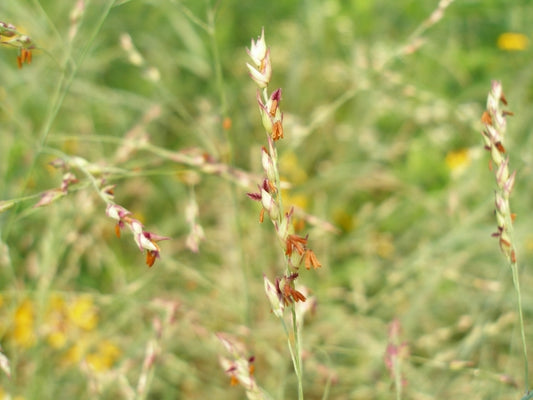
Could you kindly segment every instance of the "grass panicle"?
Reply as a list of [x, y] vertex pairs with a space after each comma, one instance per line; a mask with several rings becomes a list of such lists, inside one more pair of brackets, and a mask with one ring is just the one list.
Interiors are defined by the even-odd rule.
[[495, 175], [497, 188], [495, 192], [495, 212], [497, 223], [497, 231], [492, 235], [498, 239], [500, 248], [510, 266], [517, 298], [517, 303], [524, 361], [524, 381], [526, 397], [529, 392], [529, 368], [527, 348], [527, 341], [523, 311], [517, 252], [513, 226], [516, 216], [511, 210], [509, 198], [515, 185], [516, 171], [510, 172], [509, 167], [510, 158], [504, 145], [507, 131], [507, 117], [515, 114], [503, 108], [507, 106], [507, 100], [503, 92], [501, 81], [493, 81], [487, 100], [487, 108], [484, 112], [481, 119], [484, 126], [482, 133], [485, 143], [485, 148], [490, 152], [492, 163], [491, 168]]

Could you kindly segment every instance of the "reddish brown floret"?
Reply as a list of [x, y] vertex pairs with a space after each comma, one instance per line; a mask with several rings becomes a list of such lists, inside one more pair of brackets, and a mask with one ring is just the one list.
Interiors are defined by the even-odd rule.
[[503, 104], [507, 106], [508, 104], [506, 99], [503, 93], [502, 93], [500, 97], [500, 101], [501, 100]]
[[17, 65], [19, 69], [21, 69], [24, 63], [30, 64], [32, 60], [32, 53], [31, 49], [21, 48], [20, 53], [17, 57]]
[[492, 119], [488, 111], [484, 111], [482, 115], [481, 120], [484, 124], [488, 125], [492, 125]]
[[118, 238], [122, 237], [121, 236], [121, 228], [120, 223], [117, 223], [115, 226], [115, 233]]
[[290, 257], [291, 257], [294, 250], [300, 255], [303, 255], [305, 251], [305, 247], [307, 243], [307, 237], [303, 237], [296, 235], [288, 235], [287, 239], [286, 240], [286, 249], [285, 254]]
[[156, 260], [158, 253], [154, 251], [150, 250], [147, 250], [146, 257], [146, 264], [150, 267], [152, 267], [154, 264]]
[[499, 141], [495, 143], [495, 147], [497, 148], [500, 153], [504, 154], [506, 151], [504, 147], [500, 141]]
[[304, 260], [305, 266], [308, 270], [312, 267], [315, 269], [321, 268], [321, 264], [316, 257], [316, 256], [312, 250], [308, 249], [307, 249], [305, 253]]
[[283, 138], [284, 136], [283, 131], [283, 127], [281, 121], [277, 121], [273, 124], [272, 129], [272, 131], [271, 136], [274, 141], [276, 141]]

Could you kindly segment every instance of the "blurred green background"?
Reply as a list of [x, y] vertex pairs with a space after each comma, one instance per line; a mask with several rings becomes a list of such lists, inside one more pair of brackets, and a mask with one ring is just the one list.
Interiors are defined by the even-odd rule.
[[[192, 1], [86, 1], [78, 19], [72, 12], [77, 2], [45, 2], [23, 0], [2, 4], [0, 20], [14, 24], [37, 44], [31, 64], [17, 69], [17, 50], [6, 45], [0, 48], [1, 200], [16, 200], [14, 206], [0, 214], [0, 334], [3, 351], [10, 360], [12, 377], [0, 376], [1, 395], [19, 399], [78, 398], [245, 399], [244, 389], [231, 386], [218, 358], [226, 355], [214, 333], [227, 332], [246, 344], [247, 354], [255, 356], [256, 382], [275, 399], [296, 398], [296, 382], [282, 327], [271, 311], [263, 289], [263, 273], [272, 279], [283, 273], [283, 255], [270, 222], [259, 224], [259, 206], [245, 196], [261, 178], [261, 146], [266, 144], [256, 102], [256, 88], [246, 72], [246, 49], [264, 28], [274, 67], [270, 90], [282, 87], [285, 139], [278, 143], [281, 174], [292, 186], [284, 194], [285, 202], [320, 220], [302, 229], [323, 266], [319, 271], [301, 271], [299, 282], [307, 287], [317, 306], [307, 314], [303, 330], [304, 386], [307, 399], [390, 399], [396, 394], [384, 361], [390, 323], [397, 318], [409, 353], [402, 361], [404, 399], [493, 399], [520, 398], [524, 384], [516, 299], [510, 272], [494, 238], [494, 181], [483, 146], [480, 120], [492, 79], [501, 80], [513, 117], [508, 120], [507, 148], [511, 169], [519, 171], [511, 205], [517, 217], [515, 226], [528, 339], [533, 331], [530, 262], [533, 252], [531, 112], [533, 81], [531, 45], [533, 6], [529, 1], [457, 0], [445, 9], [441, 20], [430, 22], [439, 1]], [[81, 156], [115, 188], [115, 200], [142, 221], [148, 230], [173, 238], [161, 244], [161, 257], [150, 270], [127, 230], [118, 240], [103, 202], [82, 172], [73, 170], [79, 180], [64, 197], [45, 207], [33, 208], [44, 191], [61, 186], [61, 171], [48, 166], [57, 157]], [[214, 160], [258, 179], [245, 187], [224, 174], [210, 173], [168, 156], [179, 153]], [[206, 233], [197, 254], [186, 247], [190, 227], [185, 213], [189, 204], [198, 205], [197, 221]], [[153, 147], [138, 151], [129, 145], [144, 137]], [[158, 354], [153, 365], [143, 370], [147, 352]]]

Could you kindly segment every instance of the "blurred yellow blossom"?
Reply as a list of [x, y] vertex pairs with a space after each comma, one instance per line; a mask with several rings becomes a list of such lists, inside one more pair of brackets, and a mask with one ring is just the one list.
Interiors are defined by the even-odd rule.
[[340, 227], [343, 231], [348, 232], [352, 231], [357, 225], [357, 220], [355, 216], [343, 209], [340, 208], [333, 211], [333, 215], [332, 218], [336, 226]]
[[14, 315], [13, 327], [11, 332], [11, 336], [15, 344], [25, 348], [31, 347], [36, 342], [36, 336], [34, 331], [35, 315], [34, 305], [29, 299], [25, 299], [17, 308]]
[[[97, 329], [99, 321], [98, 308], [91, 295], [75, 295], [66, 297], [62, 294], [50, 294], [42, 317], [42, 323], [37, 329], [36, 325], [41, 319], [37, 317], [38, 309], [35, 299], [27, 298], [17, 304], [12, 315], [12, 319], [8, 323], [7, 337], [13, 345], [24, 348], [28, 348], [36, 344], [40, 340], [54, 350], [59, 358], [59, 364], [65, 367], [86, 363], [93, 371], [100, 372], [105, 371], [113, 367], [122, 353], [119, 347], [109, 338], [104, 339]], [[4, 392], [0, 386], [0, 400], [7, 398], [15, 399]], [[0, 307], [5, 306], [5, 296], [0, 294]]]
[[450, 170], [453, 175], [459, 175], [463, 173], [470, 164], [471, 160], [470, 155], [468, 149], [459, 149], [457, 150], [451, 151], [446, 155], [445, 162], [447, 166]]
[[48, 343], [52, 348], [59, 349], [63, 348], [66, 345], [67, 341], [67, 337], [65, 333], [61, 331], [54, 331], [48, 335], [47, 340]]
[[48, 302], [48, 307], [50, 311], [59, 310], [63, 310], [65, 307], [65, 301], [62, 295], [56, 294], [52, 294], [49, 299]]
[[84, 357], [89, 346], [88, 339], [82, 337], [77, 340], [65, 353], [61, 362], [66, 366], [79, 363]]
[[529, 40], [527, 36], [521, 33], [505, 32], [500, 35], [497, 40], [497, 44], [498, 48], [502, 50], [513, 51], [522, 51], [526, 49], [529, 44]]
[[92, 297], [88, 296], [80, 296], [75, 299], [73, 303], [69, 305], [68, 312], [68, 316], [70, 321], [75, 325], [80, 328], [88, 331], [94, 329], [98, 323], [98, 319], [97, 310], [93, 302]]
[[284, 206], [288, 209], [292, 206], [298, 207], [299, 208], [305, 211], [308, 205], [308, 197], [304, 195], [300, 194], [292, 194], [291, 195], [290, 190], [282, 190], [282, 196], [284, 200]]
[[[292, 185], [297, 186], [303, 184], [308, 178], [307, 174], [300, 164], [300, 161], [297, 155], [293, 152], [289, 150], [282, 155], [280, 159], [280, 167], [284, 172], [285, 176], [281, 177], [281, 181], [287, 181]], [[289, 189], [282, 189], [282, 195], [287, 211], [291, 206], [295, 206], [303, 210], [307, 210], [308, 204], [309, 196], [294, 193]]]
[[68, 326], [67, 321], [67, 307], [62, 296], [58, 295], [52, 295], [48, 302], [48, 307], [45, 318], [45, 328], [44, 330], [47, 334], [46, 340], [50, 346], [56, 349], [63, 348], [66, 344], [68, 339], [66, 334], [66, 330]]
[[114, 364], [120, 355], [121, 351], [115, 344], [108, 340], [104, 340], [98, 344], [96, 351], [92, 352], [86, 356], [86, 360], [88, 364], [94, 371], [98, 372], [102, 372], [110, 369]]
[[306, 172], [304, 168], [302, 168], [299, 157], [292, 151], [288, 151], [284, 152], [279, 161], [280, 165], [280, 169], [285, 173], [290, 183], [295, 185], [299, 185], [305, 182], [308, 177]]

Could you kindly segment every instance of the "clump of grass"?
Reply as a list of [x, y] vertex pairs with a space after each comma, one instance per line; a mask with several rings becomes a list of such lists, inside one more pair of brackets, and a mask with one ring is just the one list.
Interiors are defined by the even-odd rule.
[[[0, 393], [36, 399], [43, 392], [75, 398], [225, 398], [237, 396], [227, 383], [244, 386], [249, 397], [296, 398], [301, 387], [309, 398], [390, 398], [396, 389], [396, 398], [490, 397], [505, 389], [516, 393], [514, 377], [490, 373], [516, 363], [517, 355], [508, 351], [508, 337], [516, 316], [511, 311], [494, 318], [484, 301], [498, 305], [499, 279], [464, 279], [463, 265], [475, 276], [493, 254], [466, 238], [475, 237], [486, 206], [469, 213], [485, 183], [468, 181], [476, 152], [454, 152], [449, 164], [462, 164], [465, 172], [450, 179], [442, 156], [451, 149], [481, 148], [470, 134], [481, 112], [471, 99], [484, 92], [488, 64], [491, 75], [504, 64], [500, 52], [478, 26], [455, 24], [474, 11], [478, 22], [491, 19], [491, 29], [505, 28], [504, 17], [497, 22], [490, 7], [464, 7], [464, 3], [442, 0], [416, 7], [404, 0], [378, 13], [365, 2], [271, 2], [271, 22], [259, 7], [240, 7], [236, 0], [208, 3], [105, 1], [50, 2], [42, 9], [26, 5], [40, 2], [6, 2], [5, 11], [20, 33], [37, 40], [32, 63], [14, 43], [2, 45], [1, 121], [4, 132], [0, 168], [6, 172], [0, 205], [1, 231], [0, 263], [3, 278], [0, 332], [3, 348], [12, 365], [0, 353], [0, 366], [12, 375], [0, 387]], [[250, 100], [250, 85], [244, 76], [242, 43], [248, 41], [248, 30], [268, 23], [269, 41], [276, 49], [276, 77], [269, 79], [269, 64], [258, 59], [249, 62], [259, 86], [258, 101], [267, 136], [260, 144], [250, 132], [258, 113]], [[78, 327], [59, 305], [49, 314], [48, 300], [62, 295], [68, 308], [82, 299], [91, 299], [99, 322], [91, 327], [91, 313], [81, 313], [86, 324]], [[214, 332], [230, 331], [254, 341], [245, 348], [229, 335], [217, 335], [230, 355], [221, 358], [228, 380], [217, 365]], [[496, 234], [506, 258], [524, 260], [507, 246], [521, 248], [503, 227]], [[152, 316], [163, 312], [157, 300], [182, 303], [176, 322]], [[313, 213], [342, 226], [341, 234], [317, 236], [326, 230], [310, 221]], [[61, 369], [61, 355], [80, 339], [91, 344]], [[160, 245], [142, 224], [146, 223], [175, 238]], [[292, 225], [304, 213], [311, 226], [310, 237]], [[328, 268], [316, 274], [305, 272], [317, 262], [310, 244]], [[316, 305], [303, 283], [321, 300], [302, 324], [302, 314]], [[136, 247], [145, 252], [149, 265], [157, 259], [157, 268], [145, 268]], [[267, 226], [259, 229], [253, 205], [258, 207]], [[117, 240], [105, 208], [120, 233], [132, 240]], [[423, 12], [432, 13], [411, 36], [407, 32], [424, 18]], [[4, 43], [15, 38], [9, 25], [1, 38]], [[526, 57], [514, 52], [516, 70]], [[291, 214], [294, 195], [304, 199]], [[446, 217], [446, 204], [452, 216], [461, 217], [460, 224]], [[253, 204], [242, 194], [256, 189]], [[521, 75], [520, 84], [527, 88], [528, 73]], [[295, 183], [287, 196], [285, 178]], [[44, 45], [54, 58], [41, 57]], [[479, 319], [473, 320], [477, 307], [484, 309]], [[280, 105], [290, 99], [292, 113]], [[25, 69], [17, 71], [16, 54]], [[396, 316], [388, 335], [385, 326]]]

